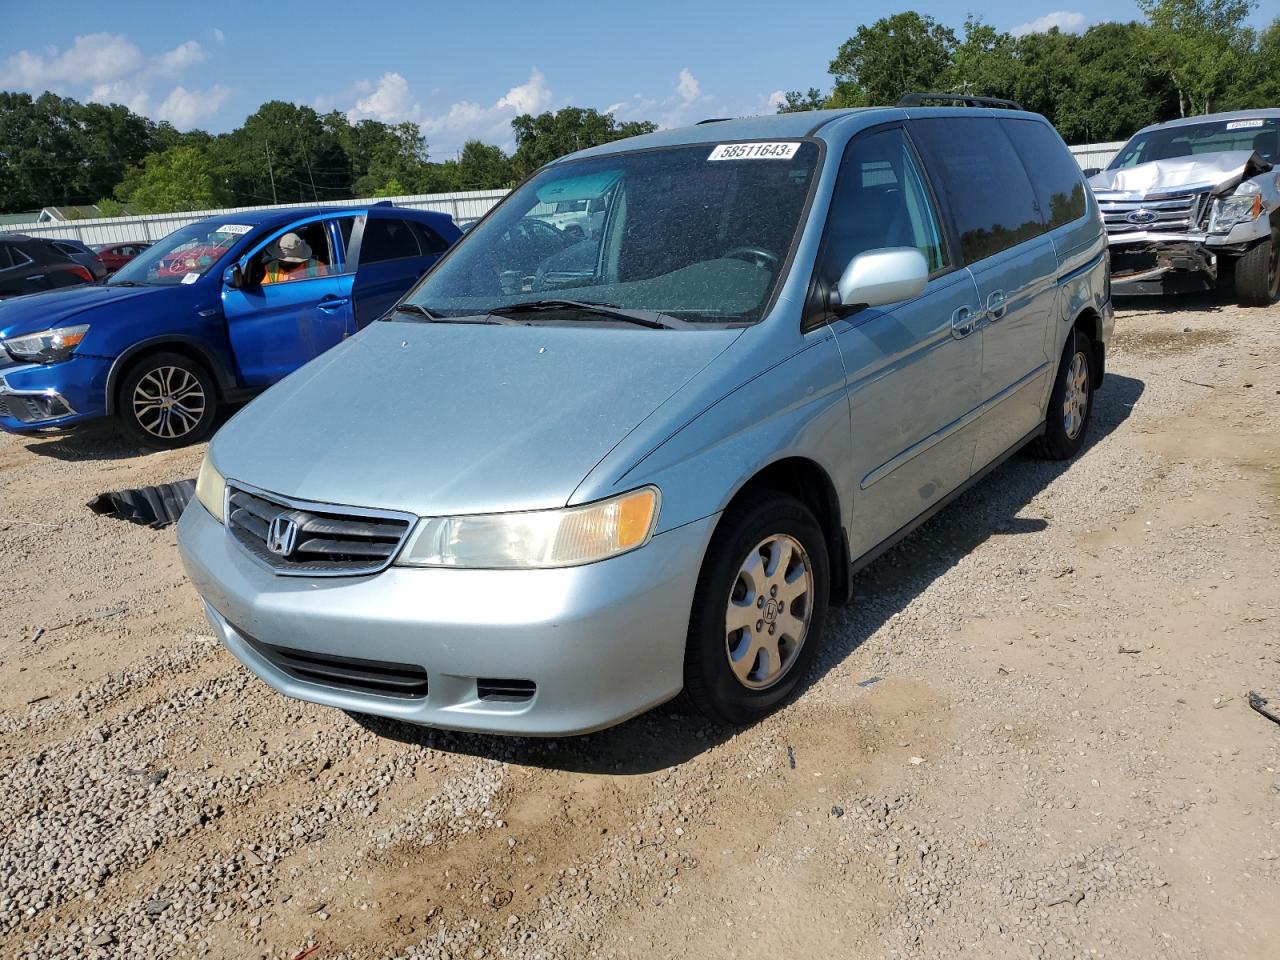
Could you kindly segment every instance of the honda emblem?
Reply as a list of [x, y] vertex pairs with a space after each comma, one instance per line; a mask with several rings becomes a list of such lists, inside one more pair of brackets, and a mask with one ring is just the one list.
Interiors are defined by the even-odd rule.
[[285, 514], [277, 515], [270, 523], [266, 542], [267, 548], [273, 553], [283, 557], [290, 556], [296, 545], [298, 530], [298, 525], [295, 519]]

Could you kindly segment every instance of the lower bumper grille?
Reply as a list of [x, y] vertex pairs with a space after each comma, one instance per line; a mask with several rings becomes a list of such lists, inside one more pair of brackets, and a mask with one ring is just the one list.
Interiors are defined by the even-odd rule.
[[535, 682], [527, 680], [482, 678], [477, 681], [477, 694], [480, 700], [503, 702], [524, 702], [532, 699], [536, 690]]
[[429, 692], [427, 672], [420, 666], [318, 653], [273, 645], [255, 639], [237, 628], [233, 628], [253, 650], [280, 670], [297, 680], [345, 689], [355, 692], [408, 699], [425, 698]]
[[413, 517], [405, 514], [293, 501], [264, 491], [251, 490], [230, 483], [228, 496], [227, 525], [234, 538], [252, 555], [279, 574], [301, 576], [353, 576], [379, 572], [391, 563], [412, 526]]
[[15, 418], [25, 423], [32, 423], [59, 418], [74, 412], [61, 396], [54, 394], [29, 394], [5, 393], [0, 395], [0, 416], [7, 416]]

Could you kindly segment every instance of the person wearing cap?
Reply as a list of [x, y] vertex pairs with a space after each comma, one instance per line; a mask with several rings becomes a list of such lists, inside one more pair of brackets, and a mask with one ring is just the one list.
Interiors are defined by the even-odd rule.
[[288, 232], [281, 236], [276, 244], [276, 256], [266, 264], [262, 285], [323, 276], [327, 273], [327, 265], [315, 258], [309, 244], [295, 232]]

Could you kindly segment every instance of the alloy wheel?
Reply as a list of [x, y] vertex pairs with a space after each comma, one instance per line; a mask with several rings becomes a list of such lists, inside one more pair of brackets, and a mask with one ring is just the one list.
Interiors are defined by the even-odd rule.
[[168, 440], [182, 437], [196, 429], [205, 415], [208, 399], [199, 381], [191, 371], [175, 366], [160, 366], [146, 373], [135, 387], [131, 401], [134, 417], [141, 428], [155, 437]]
[[1089, 364], [1083, 352], [1075, 352], [1068, 373], [1063, 413], [1065, 433], [1070, 440], [1075, 440], [1080, 433], [1084, 424], [1089, 402]]
[[813, 565], [804, 548], [791, 536], [780, 534], [762, 540], [744, 559], [731, 590], [726, 609], [726, 653], [732, 673], [745, 688], [763, 690], [776, 685], [791, 668], [808, 635], [814, 595]]

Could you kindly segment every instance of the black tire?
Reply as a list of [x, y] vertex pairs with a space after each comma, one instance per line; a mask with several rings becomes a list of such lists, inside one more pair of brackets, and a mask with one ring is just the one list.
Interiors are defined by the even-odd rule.
[[1239, 304], [1243, 306], [1269, 306], [1280, 294], [1280, 228], [1273, 227], [1271, 236], [1249, 250], [1236, 261], [1234, 271], [1235, 290]]
[[[1049, 400], [1044, 434], [1029, 446], [1029, 453], [1042, 459], [1063, 460], [1073, 458], [1085, 442], [1092, 414], [1096, 376], [1094, 347], [1090, 338], [1075, 327], [1067, 339]], [[1072, 420], [1067, 408], [1068, 392], [1074, 389], [1082, 362], [1085, 373], [1084, 393], [1078, 421]], [[1077, 388], [1073, 395], [1079, 400], [1080, 395]]]
[[[827, 611], [830, 576], [826, 539], [812, 512], [798, 500], [776, 492], [764, 491], [742, 497], [722, 518], [705, 556], [695, 593], [685, 654], [684, 673], [686, 698], [702, 713], [717, 722], [734, 725], [749, 723], [764, 717], [792, 694], [809, 669], [821, 639]], [[740, 602], [744, 615], [753, 607], [743, 579], [745, 563], [755, 554], [763, 574], [771, 562], [780, 563], [782, 546], [791, 551], [794, 581], [781, 574], [787, 585], [798, 583], [806, 592], [778, 601], [759, 589], [754, 607], [760, 619], [730, 634], [728, 620], [729, 602]], [[732, 650], [740, 651], [738, 670], [759, 665], [755, 678], [740, 679], [731, 663]], [[769, 677], [769, 651], [753, 646], [763, 641], [778, 655], [777, 676]], [[806, 624], [798, 642], [788, 639], [788, 627], [801, 620]]]
[[122, 377], [116, 397], [116, 415], [121, 431], [132, 442], [156, 449], [172, 449], [206, 440], [213, 433], [216, 416], [217, 400], [214, 380], [200, 363], [182, 354], [163, 352], [148, 355], [132, 365]]

